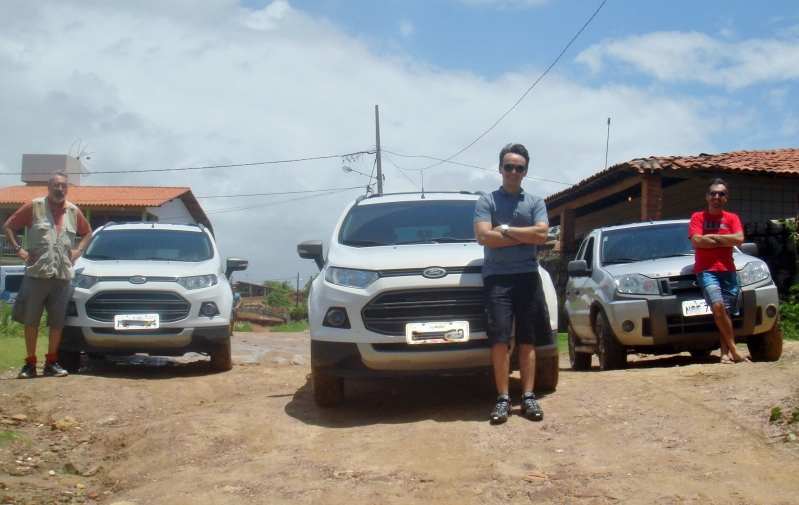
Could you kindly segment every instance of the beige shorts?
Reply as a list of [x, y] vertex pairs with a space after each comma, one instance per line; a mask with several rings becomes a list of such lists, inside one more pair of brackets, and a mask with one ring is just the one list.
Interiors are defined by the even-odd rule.
[[59, 329], [65, 326], [66, 313], [70, 290], [70, 281], [53, 278], [43, 279], [25, 276], [22, 282], [12, 310], [12, 319], [26, 326], [38, 327], [44, 310], [46, 307], [48, 315], [46, 324], [51, 328]]

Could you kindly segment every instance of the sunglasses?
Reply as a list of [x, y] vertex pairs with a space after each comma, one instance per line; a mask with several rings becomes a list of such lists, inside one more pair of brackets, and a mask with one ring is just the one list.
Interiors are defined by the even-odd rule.
[[515, 171], [520, 174], [525, 172], [528, 168], [526, 166], [510, 164], [507, 164], [503, 165], [503, 170], [508, 173]]
[[714, 197], [725, 197], [727, 196], [727, 192], [725, 191], [709, 191], [708, 194], [709, 196]]

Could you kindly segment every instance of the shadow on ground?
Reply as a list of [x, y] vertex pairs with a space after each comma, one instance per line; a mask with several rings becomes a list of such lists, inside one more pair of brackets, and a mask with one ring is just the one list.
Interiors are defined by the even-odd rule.
[[109, 378], [141, 379], [154, 380], [169, 379], [179, 377], [191, 377], [211, 375], [219, 373], [211, 368], [209, 359], [201, 355], [188, 355], [180, 358], [139, 355], [125, 356], [107, 356], [99, 358], [92, 358], [83, 354], [81, 358], [81, 367], [75, 375], [86, 375]]

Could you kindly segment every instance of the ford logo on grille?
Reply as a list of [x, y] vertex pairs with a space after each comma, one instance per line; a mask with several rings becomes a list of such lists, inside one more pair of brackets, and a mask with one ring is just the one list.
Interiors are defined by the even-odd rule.
[[129, 279], [129, 282], [133, 284], [143, 284], [147, 282], [146, 278], [142, 276], [134, 276]]
[[447, 271], [443, 268], [437, 267], [431, 267], [426, 269], [421, 273], [424, 277], [433, 279], [437, 278], [441, 278], [447, 275]]

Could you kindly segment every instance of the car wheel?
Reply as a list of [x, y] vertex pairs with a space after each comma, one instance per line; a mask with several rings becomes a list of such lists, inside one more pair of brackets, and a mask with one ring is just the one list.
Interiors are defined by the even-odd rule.
[[567, 329], [568, 339], [569, 357], [571, 368], [576, 371], [585, 371], [590, 369], [591, 367], [592, 354], [579, 352], [575, 350], [577, 345], [579, 344], [577, 337], [570, 322], [568, 324]]
[[79, 371], [81, 363], [81, 352], [72, 350], [59, 349], [57, 352], [58, 362], [68, 373], [75, 373]]
[[316, 404], [321, 407], [330, 407], [338, 405], [343, 401], [344, 395], [344, 381], [343, 377], [332, 376], [321, 372], [317, 367], [312, 366], [311, 377], [312, 390], [314, 399]]
[[212, 348], [210, 352], [210, 363], [213, 370], [220, 371], [228, 371], [232, 369], [232, 362], [231, 341], [229, 337], [224, 344]]
[[559, 354], [557, 351], [553, 356], [549, 356], [544, 358], [536, 359], [536, 365], [534, 383], [534, 388], [536, 391], [549, 392], [556, 390], [559, 378]]
[[770, 361], [776, 361], [781, 357], [783, 345], [783, 339], [779, 317], [772, 329], [765, 333], [749, 336], [747, 340], [747, 345], [752, 360], [761, 362]]
[[617, 340], [611, 329], [603, 312], [597, 314], [595, 326], [595, 333], [598, 341], [597, 352], [601, 371], [610, 370], [622, 369], [626, 367], [626, 350]]

